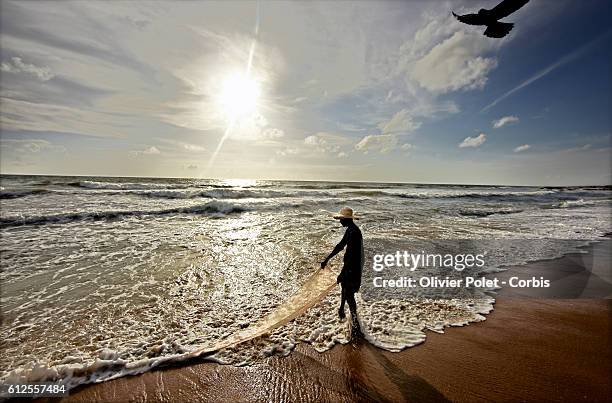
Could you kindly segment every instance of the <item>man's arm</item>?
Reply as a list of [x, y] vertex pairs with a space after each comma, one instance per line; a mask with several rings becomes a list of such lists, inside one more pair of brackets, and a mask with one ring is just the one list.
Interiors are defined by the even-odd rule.
[[339, 253], [341, 251], [342, 251], [347, 244], [348, 240], [348, 230], [344, 235], [341, 241], [337, 244], [333, 250], [329, 255], [321, 264], [321, 269], [325, 268], [329, 260]]

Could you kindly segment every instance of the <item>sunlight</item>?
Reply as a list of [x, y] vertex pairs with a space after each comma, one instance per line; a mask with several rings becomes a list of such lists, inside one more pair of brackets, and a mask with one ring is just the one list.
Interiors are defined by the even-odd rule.
[[220, 92], [219, 103], [221, 111], [227, 120], [227, 127], [216, 148], [208, 161], [207, 170], [213, 165], [217, 156], [226, 140], [230, 135], [235, 125], [245, 118], [255, 115], [256, 110], [260, 93], [258, 81], [252, 78], [252, 72], [253, 62], [259, 29], [259, 3], [257, 3], [257, 11], [254, 32], [254, 37], [250, 47], [245, 72], [244, 74], [236, 74], [228, 76], [223, 82], [221, 91]]
[[257, 180], [251, 179], [246, 179], [235, 178], [231, 179], [225, 179], [220, 182], [222, 184], [227, 186], [236, 187], [249, 187], [256, 186], [257, 184]]
[[236, 74], [226, 77], [222, 84], [221, 90], [218, 101], [221, 112], [229, 121], [236, 120], [240, 120], [252, 116], [256, 111], [260, 93], [260, 89], [257, 81], [243, 74]]

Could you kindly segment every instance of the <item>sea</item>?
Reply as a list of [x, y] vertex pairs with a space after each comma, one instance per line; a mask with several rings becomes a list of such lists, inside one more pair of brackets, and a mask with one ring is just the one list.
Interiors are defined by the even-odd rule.
[[[0, 271], [1, 298], [0, 383], [54, 381], [72, 387], [150, 370], [163, 362], [181, 361], [192, 352], [231, 337], [282, 306], [306, 282], [343, 235], [343, 228], [330, 216], [346, 205], [354, 209], [365, 242], [364, 292], [358, 294], [359, 320], [366, 339], [378, 347], [397, 352], [425, 341], [426, 331], [443, 332], [445, 328], [484, 320], [495, 304], [495, 291], [476, 296], [441, 298], [377, 294], [368, 287], [372, 256], [383, 251], [435, 249], [441, 242], [507, 242], [508, 248], [498, 247], [483, 271], [490, 273], [532, 261], [562, 256], [611, 232], [612, 190], [610, 186], [540, 187], [301, 181], [231, 180], [1, 175], [0, 180]], [[297, 318], [259, 339], [217, 352], [206, 359], [228, 365], [252, 365], [273, 356], [290, 354], [298, 343], [308, 343], [321, 352], [350, 341], [350, 328], [336, 316], [340, 293], [336, 287], [322, 301]], [[342, 261], [338, 256], [329, 264], [337, 269]]]

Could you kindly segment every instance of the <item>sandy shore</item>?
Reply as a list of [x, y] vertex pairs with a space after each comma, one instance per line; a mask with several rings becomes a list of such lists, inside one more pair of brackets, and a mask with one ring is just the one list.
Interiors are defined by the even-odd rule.
[[[258, 365], [247, 367], [226, 366], [210, 363], [196, 363], [186, 367], [164, 369], [78, 389], [62, 402], [119, 402], [130, 401], [181, 402], [204, 401], [395, 401], [608, 401], [611, 392], [611, 299], [585, 299], [602, 288], [609, 279], [612, 240], [607, 240], [587, 248], [589, 255], [572, 254], [559, 259], [535, 263], [513, 270], [512, 274], [524, 277], [547, 274], [556, 276], [555, 289], [537, 298], [527, 298], [509, 290], [501, 292], [494, 312], [489, 315], [486, 321], [459, 328], [448, 329], [444, 335], [429, 333], [425, 344], [397, 353], [390, 353], [376, 348], [361, 340], [320, 354], [304, 343], [287, 357], [273, 357]], [[584, 268], [597, 266], [594, 274]]]

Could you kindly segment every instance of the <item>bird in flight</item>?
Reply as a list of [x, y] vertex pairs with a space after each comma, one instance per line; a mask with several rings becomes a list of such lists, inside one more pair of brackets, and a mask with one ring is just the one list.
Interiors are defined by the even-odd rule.
[[514, 24], [501, 22], [499, 20], [508, 16], [523, 7], [530, 0], [504, 0], [493, 8], [489, 10], [487, 9], [480, 9], [477, 14], [472, 14], [458, 15], [452, 11], [452, 14], [461, 22], [470, 25], [484, 25], [488, 27], [484, 32], [484, 36], [495, 38], [501, 38], [507, 35], [513, 28]]

